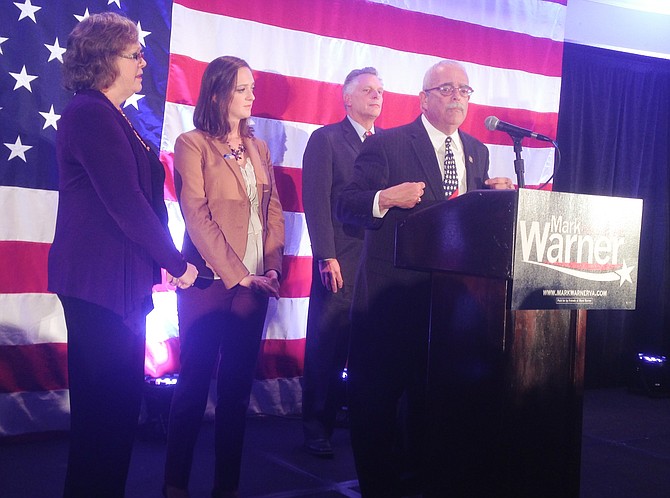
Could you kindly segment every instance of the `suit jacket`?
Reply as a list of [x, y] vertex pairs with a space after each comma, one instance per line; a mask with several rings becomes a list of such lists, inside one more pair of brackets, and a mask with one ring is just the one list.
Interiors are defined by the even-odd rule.
[[[187, 260], [196, 266], [201, 273], [206, 274], [209, 268], [221, 278], [226, 288], [231, 288], [239, 283], [249, 272], [242, 262], [246, 249], [250, 211], [250, 204], [240, 167], [234, 158], [223, 158], [232, 152], [224, 142], [200, 130], [193, 130], [179, 136], [175, 145], [174, 161], [177, 192], [186, 227], [182, 251]], [[276, 187], [274, 173], [268, 148], [265, 142], [256, 138], [244, 138], [244, 144], [255, 171], [259, 201], [260, 217], [263, 227], [264, 271], [273, 269], [281, 274], [284, 243], [284, 218]]]
[[352, 179], [355, 160], [362, 147], [363, 143], [347, 117], [340, 122], [328, 125], [314, 131], [310, 137], [303, 156], [302, 175], [302, 193], [305, 216], [315, 261], [330, 258], [338, 258], [345, 283], [353, 285], [355, 274], [363, 243], [364, 229], [360, 226], [342, 223], [336, 216], [336, 205], [342, 191]]
[[[399, 280], [408, 282], [427, 280], [427, 273], [394, 268], [395, 232], [396, 224], [415, 211], [426, 208], [436, 202], [445, 202], [440, 168], [431, 141], [419, 117], [413, 122], [371, 137], [364, 142], [362, 150], [356, 160], [353, 180], [343, 191], [338, 204], [338, 217], [344, 222], [355, 224], [367, 228], [360, 272], [356, 285], [356, 299], [364, 300], [360, 304], [365, 305], [366, 298], [372, 298], [376, 288], [387, 288]], [[381, 219], [374, 217], [372, 207], [376, 191], [405, 182], [414, 182], [423, 181], [426, 185], [422, 202], [412, 209], [393, 208]], [[459, 131], [465, 154], [467, 191], [484, 188], [484, 181], [488, 178], [489, 152], [485, 145], [466, 133]]]
[[109, 309], [126, 319], [140, 317], [150, 310], [152, 285], [160, 282], [160, 267], [179, 277], [186, 271], [186, 262], [174, 245], [167, 229], [167, 212], [163, 199], [164, 169], [154, 153], [146, 151], [123, 116], [101, 92], [93, 90], [80, 91], [69, 103], [60, 120], [57, 135], [56, 151], [59, 168], [59, 203], [54, 240], [50, 250], [48, 267], [49, 291], [85, 300]]

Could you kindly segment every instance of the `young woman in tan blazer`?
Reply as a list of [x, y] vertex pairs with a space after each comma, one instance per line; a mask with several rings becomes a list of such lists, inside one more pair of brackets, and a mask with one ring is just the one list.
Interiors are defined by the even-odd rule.
[[224, 55], [212, 61], [205, 70], [194, 114], [195, 130], [182, 134], [176, 141], [174, 158], [176, 186], [186, 228], [182, 254], [202, 272], [194, 287], [177, 292], [181, 349], [181, 368], [172, 403], [169, 423], [165, 483], [165, 496], [186, 496], [194, 446], [207, 402], [210, 380], [218, 358], [215, 427], [215, 473], [212, 497], [237, 497], [246, 414], [269, 297], [278, 298], [284, 242], [284, 221], [267, 144], [254, 136], [248, 123], [254, 99], [254, 78], [248, 63], [238, 58]]

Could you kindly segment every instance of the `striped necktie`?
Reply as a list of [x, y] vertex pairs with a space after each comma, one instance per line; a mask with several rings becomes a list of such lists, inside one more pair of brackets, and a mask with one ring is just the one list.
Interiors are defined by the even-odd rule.
[[451, 137], [447, 137], [445, 141], [445, 151], [443, 189], [447, 199], [458, 189], [458, 176], [455, 159], [451, 145], [452, 140]]

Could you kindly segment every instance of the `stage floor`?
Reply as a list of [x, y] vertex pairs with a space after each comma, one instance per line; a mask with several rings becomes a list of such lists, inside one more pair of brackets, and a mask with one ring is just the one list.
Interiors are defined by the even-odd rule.
[[[665, 498], [670, 496], [670, 398], [654, 398], [630, 393], [624, 389], [599, 389], [585, 391], [582, 455], [581, 498]], [[240, 493], [243, 498], [328, 498], [360, 496], [347, 429], [336, 430], [333, 440], [335, 455], [333, 460], [321, 460], [308, 455], [301, 449], [302, 431], [299, 418], [251, 417], [248, 423]], [[0, 495], [4, 498], [52, 498], [60, 496], [64, 477], [67, 446], [67, 435], [59, 435], [47, 440], [6, 444], [0, 441]], [[163, 472], [164, 444], [160, 437], [145, 438], [136, 442], [127, 489], [127, 498], [160, 498]], [[211, 453], [212, 424], [204, 422], [197, 446], [191, 483], [191, 498], [209, 498], [212, 475]]]

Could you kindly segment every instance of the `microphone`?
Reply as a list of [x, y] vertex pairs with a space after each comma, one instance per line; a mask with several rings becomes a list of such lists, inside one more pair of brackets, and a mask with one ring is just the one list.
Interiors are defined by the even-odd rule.
[[551, 142], [553, 143], [552, 139], [546, 136], [536, 133], [532, 131], [500, 120], [494, 116], [490, 116], [485, 119], [485, 125], [488, 130], [493, 131], [504, 131], [516, 138], [529, 137], [534, 138], [538, 140]]

